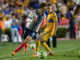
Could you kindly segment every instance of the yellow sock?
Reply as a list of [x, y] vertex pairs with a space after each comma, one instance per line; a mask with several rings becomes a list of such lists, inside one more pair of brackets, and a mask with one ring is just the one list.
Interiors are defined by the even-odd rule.
[[39, 52], [40, 40], [36, 40], [36, 52]]
[[42, 44], [47, 51], [50, 51], [50, 49], [46, 43], [44, 41]]

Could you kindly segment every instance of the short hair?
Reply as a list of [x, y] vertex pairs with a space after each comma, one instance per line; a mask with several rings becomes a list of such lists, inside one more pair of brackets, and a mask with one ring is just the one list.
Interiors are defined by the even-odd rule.
[[41, 3], [39, 7], [39, 8], [43, 8], [47, 5], [45, 3]]

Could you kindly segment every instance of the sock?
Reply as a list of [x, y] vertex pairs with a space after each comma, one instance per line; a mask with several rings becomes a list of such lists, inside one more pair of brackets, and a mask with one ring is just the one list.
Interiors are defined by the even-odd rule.
[[27, 44], [26, 42], [25, 47], [27, 47], [28, 49], [29, 45], [28, 42]]
[[36, 40], [36, 52], [39, 52], [40, 40]]
[[48, 46], [44, 41], [42, 44], [47, 51], [50, 52], [50, 48]]
[[16, 53], [22, 49], [25, 45], [24, 41], [14, 52]]

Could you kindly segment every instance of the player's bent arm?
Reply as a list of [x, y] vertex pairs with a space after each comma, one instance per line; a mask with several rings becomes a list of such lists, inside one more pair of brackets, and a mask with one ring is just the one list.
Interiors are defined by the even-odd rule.
[[55, 16], [55, 22], [54, 20], [55, 24], [55, 30], [57, 30], [58, 26], [58, 18], [56, 12], [55, 14], [56, 18]]
[[58, 21], [55, 21], [54, 20], [55, 24], [52, 29], [51, 33], [51, 37], [52, 36], [56, 35], [56, 31], [58, 27]]
[[55, 26], [54, 24], [51, 34], [51, 36], [56, 35], [56, 31], [58, 27], [58, 19], [56, 13], [54, 18], [53, 18]]

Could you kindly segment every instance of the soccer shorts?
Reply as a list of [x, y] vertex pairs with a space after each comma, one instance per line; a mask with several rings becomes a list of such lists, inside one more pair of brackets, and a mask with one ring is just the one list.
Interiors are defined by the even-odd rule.
[[36, 39], [37, 32], [33, 31], [32, 31], [26, 27], [25, 28], [23, 33], [23, 37], [24, 39], [28, 36], [30, 36], [34, 39]]

